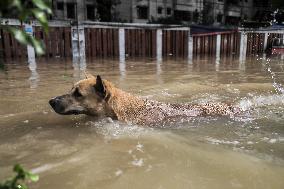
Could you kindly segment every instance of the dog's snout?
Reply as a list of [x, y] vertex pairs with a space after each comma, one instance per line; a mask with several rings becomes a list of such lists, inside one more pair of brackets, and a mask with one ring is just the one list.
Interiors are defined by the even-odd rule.
[[54, 106], [56, 102], [55, 98], [49, 100], [49, 104], [52, 106]]
[[60, 99], [59, 97], [54, 97], [56, 98], [53, 98], [49, 100], [49, 104], [53, 107], [57, 104]]

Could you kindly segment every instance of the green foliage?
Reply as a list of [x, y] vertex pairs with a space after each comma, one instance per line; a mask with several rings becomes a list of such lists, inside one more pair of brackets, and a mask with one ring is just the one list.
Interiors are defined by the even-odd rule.
[[24, 182], [24, 181], [29, 180], [33, 182], [37, 182], [39, 180], [39, 176], [31, 173], [25, 170], [18, 164], [16, 164], [13, 170], [16, 174], [15, 176], [5, 181], [3, 182], [5, 183], [0, 183], [0, 189], [28, 189], [27, 185]]
[[[30, 20], [35, 18], [40, 24], [43, 28], [45, 32], [48, 32], [48, 23], [47, 16], [51, 14], [52, 14], [51, 5], [51, 4], [50, 0], [0, 0], [0, 18], [16, 18], [20, 20], [22, 22], [29, 22]], [[8, 31], [13, 34], [13, 35], [20, 43], [24, 44], [28, 44], [34, 47], [37, 54], [40, 55], [44, 54], [44, 48], [43, 44], [34, 38], [34, 37], [27, 34], [21, 29], [16, 27], [0, 25], [0, 27]]]

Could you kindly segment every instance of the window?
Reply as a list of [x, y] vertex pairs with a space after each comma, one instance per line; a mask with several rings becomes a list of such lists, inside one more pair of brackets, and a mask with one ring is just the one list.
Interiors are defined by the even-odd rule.
[[64, 3], [62, 2], [57, 2], [57, 10], [59, 10], [63, 11], [64, 9]]
[[172, 13], [172, 9], [171, 8], [167, 8], [167, 15], [171, 15]]
[[197, 9], [193, 12], [193, 20], [194, 22], [198, 22], [199, 18], [199, 13]]
[[191, 19], [191, 13], [192, 12], [188, 11], [175, 10], [174, 13], [175, 19], [183, 21], [190, 21]]
[[67, 18], [71, 19], [75, 19], [75, 13], [76, 15], [75, 10], [75, 4], [73, 3], [67, 3]]
[[162, 7], [158, 7], [157, 10], [158, 14], [162, 14], [163, 7], [162, 9]]
[[217, 22], [221, 23], [223, 18], [223, 16], [220, 12], [217, 16]]
[[148, 19], [148, 7], [140, 6], [138, 8], [137, 6], [137, 11], [138, 19]]
[[95, 20], [95, 9], [94, 5], [88, 5], [86, 6], [87, 10], [87, 19], [90, 20]]

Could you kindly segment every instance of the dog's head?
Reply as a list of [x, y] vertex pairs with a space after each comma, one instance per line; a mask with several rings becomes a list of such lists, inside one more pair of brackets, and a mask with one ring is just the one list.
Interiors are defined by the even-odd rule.
[[56, 113], [63, 115], [78, 114], [96, 115], [105, 114], [110, 110], [107, 104], [107, 101], [109, 97], [109, 93], [107, 95], [105, 81], [103, 81], [99, 75], [95, 78], [94, 76], [89, 76], [85, 79], [80, 81], [74, 85], [70, 92], [61, 96], [58, 96], [50, 100], [49, 103]]

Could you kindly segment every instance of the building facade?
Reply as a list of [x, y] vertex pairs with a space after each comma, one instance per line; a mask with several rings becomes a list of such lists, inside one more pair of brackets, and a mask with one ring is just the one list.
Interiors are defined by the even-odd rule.
[[256, 11], [254, 7], [253, 0], [204, 0], [203, 21], [203, 23], [207, 24], [220, 25], [238, 25], [240, 22], [245, 21], [251, 21], [255, 15], [255, 11]]
[[53, 0], [52, 3], [53, 14], [52, 19], [59, 20], [76, 20], [80, 21], [91, 20], [95, 21], [97, 19], [96, 16], [97, 15], [96, 11], [97, 11], [96, 7], [97, 5], [96, 0]]
[[145, 23], [157, 21], [162, 19], [166, 19], [172, 17], [186, 23], [199, 22], [200, 20], [201, 13], [203, 9], [203, 0], [120, 0], [121, 3], [116, 6], [115, 10], [118, 14], [117, 13], [118, 17], [121, 21], [128, 22]]
[[238, 25], [243, 21], [250, 21], [256, 19], [256, 15], [263, 15], [262, 12], [265, 11], [270, 4], [265, 1], [259, 0], [53, 0], [52, 3], [54, 13], [52, 19], [62, 20], [95, 21], [129, 22], [138, 23], [162, 23], [163, 20], [174, 20], [186, 24], [202, 24], [219, 26], [217, 25]]

